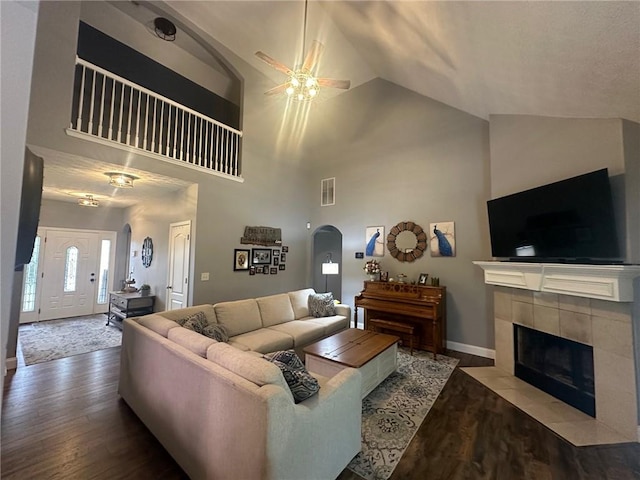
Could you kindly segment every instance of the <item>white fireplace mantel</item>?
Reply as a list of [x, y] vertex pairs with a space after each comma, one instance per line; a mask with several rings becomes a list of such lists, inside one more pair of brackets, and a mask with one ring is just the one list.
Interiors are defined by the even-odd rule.
[[484, 270], [485, 283], [494, 285], [575, 296], [592, 298], [620, 302], [633, 302], [634, 298], [633, 282], [635, 278], [640, 276], [640, 265], [597, 265], [540, 263], [483, 261], [472, 262]]

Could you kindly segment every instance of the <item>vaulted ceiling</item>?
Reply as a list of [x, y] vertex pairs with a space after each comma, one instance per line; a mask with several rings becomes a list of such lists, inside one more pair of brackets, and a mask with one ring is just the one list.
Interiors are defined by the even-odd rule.
[[[487, 120], [491, 114], [521, 114], [568, 117], [622, 118], [640, 122], [640, 1], [438, 1], [323, 1], [309, 0], [305, 44], [317, 39], [326, 46], [318, 71], [320, 76], [351, 80], [352, 88], [378, 77]], [[254, 53], [259, 50], [292, 67], [302, 62], [304, 1], [196, 1], [172, 0], [164, 2], [111, 2], [132, 13], [138, 5], [158, 11], [175, 12], [183, 19], [199, 28], [264, 75], [270, 88], [282, 82], [285, 76], [259, 60]], [[67, 175], [63, 182], [71, 189], [83, 191], [92, 189], [86, 174], [77, 188], [70, 184], [73, 176]], [[46, 197], [76, 201], [55, 190], [63, 187], [58, 183], [44, 192]], [[179, 186], [167, 179], [157, 179], [154, 183], [173, 191]], [[321, 101], [344, 92], [340, 90], [322, 91]], [[113, 206], [125, 206], [134, 202], [122, 195]], [[95, 181], [104, 183], [103, 166], [94, 173]], [[53, 179], [53, 169], [49, 169], [49, 180]]]

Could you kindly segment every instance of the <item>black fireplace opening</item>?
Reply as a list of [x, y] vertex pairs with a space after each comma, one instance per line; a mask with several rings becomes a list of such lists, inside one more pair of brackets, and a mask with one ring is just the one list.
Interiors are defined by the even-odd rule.
[[514, 340], [515, 376], [595, 418], [595, 399], [593, 347], [519, 325], [514, 324]]

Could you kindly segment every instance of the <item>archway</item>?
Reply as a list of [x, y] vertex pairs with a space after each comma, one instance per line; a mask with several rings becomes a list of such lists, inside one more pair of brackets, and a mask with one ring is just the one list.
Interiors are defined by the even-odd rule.
[[[335, 227], [331, 225], [326, 225], [320, 227], [314, 231], [313, 236], [312, 259], [312, 286], [318, 292], [332, 292], [335, 299], [341, 299], [342, 295], [342, 233]], [[330, 262], [338, 265], [338, 274], [333, 274], [323, 275], [322, 268], [323, 263]]]

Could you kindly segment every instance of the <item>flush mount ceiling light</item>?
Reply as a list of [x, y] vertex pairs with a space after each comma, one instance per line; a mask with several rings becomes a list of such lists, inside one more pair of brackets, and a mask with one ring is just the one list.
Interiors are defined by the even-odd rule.
[[93, 195], [86, 194], [85, 197], [81, 198], [78, 199], [78, 205], [88, 207], [98, 207], [99, 205], [99, 201], [93, 198]]
[[175, 24], [166, 18], [162, 17], [158, 17], [153, 20], [155, 34], [160, 38], [166, 41], [175, 41], [177, 29]]
[[114, 187], [119, 188], [132, 188], [134, 180], [140, 178], [132, 175], [119, 172], [108, 172], [104, 174], [109, 177], [109, 184]]
[[[266, 95], [270, 95], [279, 94], [285, 92], [289, 98], [303, 102], [308, 102], [317, 97], [320, 91], [320, 87], [327, 87], [343, 89], [350, 89], [350, 80], [339, 80], [327, 78], [318, 78], [315, 74], [324, 46], [319, 42], [314, 40], [304, 60], [302, 66], [294, 70], [269, 56], [261, 51], [255, 53], [256, 56], [269, 65], [277, 70], [286, 74], [289, 78], [286, 82], [265, 92]], [[308, 2], [305, 0], [303, 30], [303, 53], [306, 48], [306, 41], [307, 19]]]

